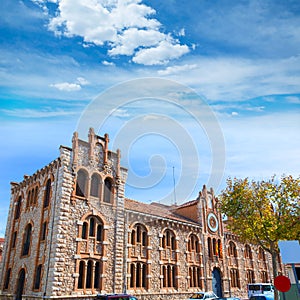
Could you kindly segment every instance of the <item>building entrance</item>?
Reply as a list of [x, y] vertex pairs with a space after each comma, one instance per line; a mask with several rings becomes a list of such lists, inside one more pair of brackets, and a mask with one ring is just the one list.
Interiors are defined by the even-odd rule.
[[222, 297], [222, 288], [221, 277], [220, 270], [218, 268], [214, 268], [212, 274], [212, 285], [213, 291], [218, 297]]

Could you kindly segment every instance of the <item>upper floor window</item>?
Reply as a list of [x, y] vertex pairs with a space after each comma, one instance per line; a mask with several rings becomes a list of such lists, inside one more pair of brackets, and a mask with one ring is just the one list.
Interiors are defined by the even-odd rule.
[[21, 206], [22, 198], [23, 197], [19, 196], [16, 204], [15, 213], [15, 219], [19, 219], [21, 211]]
[[188, 251], [190, 252], [194, 252], [199, 253], [200, 251], [200, 246], [198, 237], [196, 235], [192, 234], [193, 235], [190, 235], [188, 242]]
[[91, 178], [91, 184], [90, 191], [90, 195], [94, 197], [99, 197], [100, 183], [100, 176], [98, 174], [94, 173]]
[[109, 203], [111, 203], [112, 197], [112, 180], [110, 178], [106, 178], [104, 182], [104, 202]]
[[85, 197], [86, 196], [87, 182], [87, 178], [88, 180], [87, 174], [84, 170], [80, 169], [77, 173], [76, 191], [76, 195], [81, 197]]
[[259, 250], [258, 256], [259, 260], [266, 261], [265, 253], [263, 249], [260, 247]]
[[88, 239], [88, 237], [95, 237], [98, 242], [103, 241], [103, 223], [95, 217], [91, 217], [89, 218], [83, 222], [82, 226], [81, 235], [82, 239]]
[[230, 256], [237, 257], [237, 251], [235, 243], [234, 243], [231, 241], [230, 240], [228, 251], [228, 255]]
[[44, 197], [44, 208], [48, 207], [50, 202], [51, 192], [51, 179], [48, 179], [46, 185], [46, 187]]
[[164, 233], [162, 239], [162, 248], [168, 248], [172, 250], [175, 250], [176, 248], [176, 242], [175, 235], [172, 230], [167, 229]]
[[28, 224], [25, 229], [23, 241], [22, 252], [22, 256], [28, 255], [29, 253], [31, 241], [32, 227], [32, 225], [30, 224]]
[[252, 254], [251, 247], [247, 244], [246, 244], [244, 252], [244, 257], [250, 259], [252, 259]]
[[142, 225], [140, 224], [136, 224], [132, 230], [131, 235], [131, 243], [132, 245], [141, 244], [142, 246], [146, 246], [147, 244], [147, 232], [146, 228]]

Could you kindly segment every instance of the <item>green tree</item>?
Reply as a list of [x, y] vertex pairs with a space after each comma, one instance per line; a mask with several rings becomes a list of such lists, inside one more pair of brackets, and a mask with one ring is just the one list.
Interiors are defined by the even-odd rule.
[[[272, 258], [273, 274], [274, 279], [278, 274], [278, 240], [300, 240], [300, 178], [295, 178], [283, 175], [279, 181], [274, 175], [270, 180], [257, 182], [247, 179], [228, 178], [226, 187], [222, 192], [220, 198], [220, 207], [222, 212], [227, 216], [228, 229], [235, 234], [239, 236], [242, 241], [247, 241], [258, 244], [266, 251], [270, 253]], [[278, 293], [275, 293], [275, 300], [278, 300]]]

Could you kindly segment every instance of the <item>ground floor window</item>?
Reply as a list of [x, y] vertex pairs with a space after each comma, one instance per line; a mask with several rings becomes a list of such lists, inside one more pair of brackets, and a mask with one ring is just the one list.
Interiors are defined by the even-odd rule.
[[142, 262], [135, 262], [130, 264], [130, 288], [136, 289], [137, 288], [142, 288], [146, 289], [147, 287], [147, 264]]
[[101, 276], [101, 265], [99, 261], [92, 260], [88, 260], [86, 261], [80, 261], [79, 264], [79, 268], [78, 272], [79, 274], [78, 279], [78, 283], [77, 285], [78, 289], [101, 289], [101, 284], [100, 280]]
[[239, 273], [238, 269], [231, 269], [230, 271], [231, 287], [236, 288], [240, 288], [240, 284]]
[[176, 265], [168, 264], [162, 266], [162, 287], [168, 287], [177, 288], [177, 269]]
[[189, 286], [192, 287], [196, 287], [202, 289], [202, 278], [201, 280], [202, 275], [200, 267], [196, 266], [190, 266], [189, 269]]

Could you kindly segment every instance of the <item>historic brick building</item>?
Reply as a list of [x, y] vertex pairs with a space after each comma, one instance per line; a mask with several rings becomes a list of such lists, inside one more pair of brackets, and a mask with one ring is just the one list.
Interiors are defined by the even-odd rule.
[[271, 280], [270, 258], [263, 250], [255, 245], [240, 243], [237, 237], [227, 232], [218, 209], [218, 201], [212, 189], [208, 189], [204, 186], [197, 199], [178, 206], [155, 203], [147, 204], [125, 198], [124, 190], [128, 171], [120, 165], [120, 151], [113, 152], [108, 149], [108, 136], [100, 137], [90, 128], [88, 141], [80, 140], [76, 132], [73, 137], [72, 148], [61, 146], [59, 157], [31, 176], [25, 176], [21, 183], [11, 182], [11, 200], [0, 272], [0, 298], [5, 299], [15, 298], [20, 299], [22, 294], [23, 299], [62, 298], [92, 299], [97, 293], [128, 292], [134, 294], [140, 299], [186, 299], [188, 295], [197, 290], [213, 290], [219, 295], [232, 295], [246, 297], [246, 284], [252, 282], [267, 282]]

